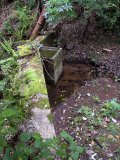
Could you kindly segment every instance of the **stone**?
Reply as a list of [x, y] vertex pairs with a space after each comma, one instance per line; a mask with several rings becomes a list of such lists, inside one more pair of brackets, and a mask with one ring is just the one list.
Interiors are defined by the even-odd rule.
[[17, 47], [18, 51], [18, 55], [21, 57], [22, 57], [32, 54], [32, 46], [29, 44], [25, 44]]
[[33, 108], [32, 111], [32, 115], [31, 119], [27, 119], [25, 123], [24, 124], [20, 126], [20, 129], [24, 132], [38, 132], [42, 137], [42, 138], [46, 139], [55, 137], [55, 132], [54, 127], [50, 120], [49, 119], [49, 115], [50, 117], [51, 113], [50, 109], [45, 109]]

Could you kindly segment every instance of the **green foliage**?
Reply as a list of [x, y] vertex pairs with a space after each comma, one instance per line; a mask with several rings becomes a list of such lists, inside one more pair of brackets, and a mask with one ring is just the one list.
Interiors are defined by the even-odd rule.
[[107, 29], [110, 29], [116, 31], [120, 30], [120, 21], [119, 23], [120, 15], [120, 1], [118, 0], [81, 0], [60, 0], [50, 0], [46, 5], [47, 8], [46, 9], [45, 17], [46, 17], [49, 23], [58, 21], [57, 22], [66, 17], [70, 17], [74, 15], [73, 9], [74, 7], [74, 2], [78, 3], [83, 9], [82, 13], [81, 14], [81, 21], [88, 21], [88, 19], [92, 19], [92, 17], [99, 17], [99, 21], [98, 25], [103, 27]]
[[95, 114], [94, 110], [93, 112], [91, 108], [86, 106], [82, 106], [82, 107], [79, 111], [78, 109], [78, 113], [82, 115], [83, 117], [84, 115], [84, 119], [85, 117], [87, 121], [88, 119], [89, 125], [96, 127], [96, 126], [100, 126], [102, 123], [102, 118], [97, 111]]
[[[74, 120], [74, 124], [76, 125], [80, 123], [82, 123], [82, 122], [84, 119], [88, 121], [89, 125], [95, 127], [102, 126], [105, 116], [106, 117], [110, 119], [115, 118], [117, 118], [120, 112], [120, 104], [115, 100], [117, 99], [113, 99], [113, 100], [108, 101], [103, 104], [100, 110], [93, 111], [90, 107], [84, 106], [83, 106], [77, 111], [78, 115], [76, 116]], [[80, 117], [83, 116], [83, 119]], [[100, 99], [99, 100], [100, 102]]]
[[119, 135], [120, 131], [120, 129], [119, 125], [115, 124], [116, 123], [111, 122], [108, 126], [107, 130], [109, 131], [114, 135]]
[[93, 100], [97, 103], [101, 102], [100, 101], [99, 97], [97, 96], [93, 96]]
[[67, 149], [69, 150], [67, 154], [69, 155], [67, 156], [72, 158], [72, 160], [78, 160], [80, 156], [80, 154], [83, 154], [84, 152], [84, 148], [79, 146], [77, 146], [77, 144], [70, 135], [68, 135], [64, 130], [61, 134], [61, 138], [62, 136], [65, 140], [66, 141], [69, 143], [69, 147]]
[[6, 140], [15, 135], [18, 129], [18, 126], [26, 115], [26, 108], [24, 108], [24, 104], [23, 103], [24, 99], [20, 97], [18, 96], [20, 95], [14, 96], [13, 91], [14, 93], [14, 91], [12, 87], [13, 82], [13, 78], [17, 71], [16, 60], [16, 59], [11, 57], [10, 59], [0, 61], [1, 67], [3, 71], [5, 74], [5, 78], [2, 82], [0, 87], [4, 93], [4, 97], [5, 98], [0, 101], [0, 140], [1, 138], [0, 145], [0, 153], [2, 153], [0, 158], [4, 160], [4, 159], [11, 160], [21, 159], [25, 160], [30, 158], [31, 160], [48, 159], [54, 160], [56, 156], [60, 157], [63, 159], [73, 158], [73, 160], [78, 160], [78, 157], [84, 152], [84, 148], [81, 147], [76, 144], [71, 136], [70, 136], [65, 132], [61, 133], [61, 137], [66, 141], [61, 140], [57, 138], [45, 140], [41, 138], [41, 136], [37, 133], [23, 133], [18, 137], [18, 141], [13, 143], [15, 144], [13, 145]]
[[4, 30], [5, 30], [1, 35], [1, 37], [7, 34], [12, 37], [14, 41], [17, 40], [22, 40], [25, 36], [26, 38], [26, 33], [27, 31], [31, 26], [34, 19], [36, 15], [31, 13], [33, 12], [26, 6], [21, 6], [20, 8], [20, 5], [17, 9], [17, 10], [12, 13], [11, 12], [11, 16], [4, 24]]
[[[80, 155], [84, 153], [84, 148], [79, 146], [78, 147], [75, 141], [74, 141], [72, 137], [65, 132], [63, 131], [60, 138], [47, 139], [45, 140], [41, 138], [41, 136], [37, 133], [22, 133], [19, 137], [17, 144], [17, 145], [14, 146], [16, 147], [8, 146], [7, 147], [4, 154], [2, 158], [5, 159], [7, 156], [7, 160], [12, 160], [21, 159], [25, 160], [26, 159], [36, 160], [43, 159], [49, 159], [53, 160], [56, 158], [54, 157], [59, 157], [63, 159], [68, 159], [72, 158], [72, 160], [78, 160], [80, 156]], [[11, 153], [12, 151], [12, 155]]]
[[74, 14], [72, 7], [73, 9], [73, 7], [70, 0], [50, 0], [45, 4], [46, 6], [46, 11], [44, 15], [47, 19], [47, 23], [48, 21], [51, 25], [51, 23], [55, 23], [59, 22], [68, 16], [71, 17], [75, 16], [75, 12]]
[[100, 14], [102, 12], [104, 4], [105, 5], [106, 4], [105, 1], [97, 0], [77, 0], [77, 1], [80, 5], [84, 7], [84, 12], [83, 13], [86, 18], [89, 18], [87, 17], [91, 16], [91, 15], [94, 11], [96, 14]]
[[9, 136], [13, 136], [17, 132], [18, 128], [18, 126], [21, 122], [25, 116], [24, 104], [24, 100], [22, 98], [21, 100], [18, 94], [15, 98], [14, 93], [15, 89], [17, 89], [18, 88], [13, 88], [14, 81], [14, 77], [18, 71], [17, 60], [16, 52], [12, 49], [12, 42], [8, 42], [8, 41], [4, 39], [4, 42], [1, 43], [2, 46], [7, 55], [8, 53], [9, 58], [3, 59], [0, 62], [0, 67], [4, 75], [4, 80], [3, 78], [0, 82], [0, 92], [4, 93], [3, 94], [3, 99], [0, 100], [0, 137], [2, 137], [2, 142], [0, 143], [0, 147], [4, 147], [3, 148], [7, 145], [7, 139]]
[[16, 11], [16, 15], [19, 21], [19, 25], [18, 30], [19, 30], [23, 31], [20, 33], [20, 37], [22, 40], [23, 37], [21, 36], [24, 36], [26, 31], [28, 31], [26, 30], [30, 28], [28, 27], [30, 27], [32, 23], [30, 22], [32, 22], [34, 17], [31, 16], [30, 11], [26, 6], [22, 8], [21, 8]]
[[90, 117], [95, 114], [93, 113], [91, 108], [86, 106], [82, 106], [81, 109], [78, 110], [78, 113], [84, 114], [86, 117]]
[[94, 14], [98, 16], [99, 16], [100, 20], [99, 22], [101, 26], [102, 26], [107, 29], [111, 29], [115, 31], [116, 29], [119, 30], [120, 30], [119, 24], [120, 12], [120, 6], [119, 8], [120, 1], [118, 0], [103, 0], [105, 1], [99, 0], [78, 0], [80, 4], [81, 3], [84, 7], [84, 13], [85, 17], [89, 17], [93, 15], [94, 17]]
[[120, 28], [119, 26], [120, 26], [119, 20], [120, 18], [120, 6], [119, 8], [120, 4], [120, 1], [118, 0], [106, 0], [106, 2], [104, 6], [103, 7], [103, 12], [101, 14], [101, 22], [104, 27], [108, 29], [117, 30], [117, 32]]
[[101, 110], [103, 116], [107, 116], [112, 117], [110, 116], [114, 117], [118, 115], [120, 111], [120, 104], [117, 104], [119, 103], [115, 100], [117, 99], [113, 99], [113, 100], [106, 102], [103, 106]]
[[[14, 1], [14, 10], [12, 10], [10, 15], [9, 18], [7, 18], [3, 25], [3, 29], [0, 32], [0, 48], [1, 52], [0, 53], [0, 57], [1, 55], [3, 59], [4, 58], [11, 56], [11, 55], [16, 56], [16, 54], [12, 48], [19, 42], [17, 41], [21, 41], [22, 39], [27, 37], [27, 32], [31, 26], [33, 21], [36, 16], [36, 14], [32, 12], [31, 8], [22, 2], [17, 0], [18, 1]], [[32, 2], [33, 1], [29, 2], [32, 3]]]
[[31, 7], [29, 8], [34, 8], [35, 6], [35, 0], [28, 0], [28, 5]]
[[[19, 88], [19, 81], [16, 82], [15, 79], [19, 69], [17, 61], [18, 56], [16, 52], [13, 48], [16, 44], [16, 42], [22, 40], [31, 25], [34, 18], [34, 15], [31, 14], [31, 10], [25, 6], [17, 5], [17, 9], [14, 13], [10, 18], [4, 25], [5, 29], [3, 33], [1, 33], [0, 42], [1, 46], [0, 47], [3, 54], [4, 60], [2, 57], [0, 61], [0, 66], [3, 73], [5, 77], [0, 82], [0, 90], [3, 94], [3, 99], [0, 100], [0, 159], [5, 160], [19, 160], [32, 159], [30, 160], [49, 159], [54, 160], [57, 156], [63, 159], [70, 159], [77, 160], [84, 151], [84, 148], [77, 145], [77, 143], [65, 132], [62, 133], [60, 138], [47, 139], [47, 140], [42, 139], [40, 135], [36, 133], [23, 133], [17, 137], [17, 141], [13, 140], [12, 144], [11, 142], [18, 133], [18, 127], [22, 122], [28, 114], [29, 109], [26, 106], [26, 99], [20, 95], [18, 88]], [[25, 78], [26, 84], [29, 78], [33, 84], [33, 78], [38, 78], [36, 74], [30, 69], [29, 72], [25, 73], [26, 79]], [[31, 89], [28, 85], [28, 91], [33, 89], [33, 88], [37, 90], [36, 86], [39, 84], [37, 80], [33, 87]], [[29, 4], [32, 9], [33, 2], [32, 0], [28, 0]], [[18, 4], [18, 1], [15, 2]]]
[[[9, 160], [24, 159], [22, 160], [29, 159], [44, 159], [42, 158], [48, 159], [52, 159], [54, 160], [57, 155], [63, 159], [69, 159], [65, 157], [81, 156], [79, 155], [82, 154], [83, 148], [78, 146], [77, 145], [68, 134], [62, 132], [62, 136], [66, 138], [66, 143], [65, 141], [61, 142], [61, 140], [57, 138], [53, 139], [50, 139], [46, 140], [42, 139], [40, 135], [36, 133], [35, 134], [25, 133], [21, 134], [19, 138], [18, 136], [18, 141], [13, 142], [13, 144], [7, 142], [18, 132], [18, 127], [27, 115], [29, 110], [25, 107], [24, 100], [19, 94], [15, 94], [17, 89], [17, 85], [14, 87], [14, 78], [19, 69], [17, 65], [17, 57], [14, 57], [11, 53], [10, 55], [11, 57], [0, 61], [0, 65], [2, 70], [5, 75], [5, 78], [1, 81], [0, 85], [1, 91], [2, 91], [4, 95], [4, 100], [3, 98], [0, 102], [0, 140], [1, 138], [0, 145], [0, 152], [2, 153], [0, 158], [4, 160], [5, 159]], [[34, 76], [31, 72], [31, 71], [27, 74], [27, 78], [30, 78], [29, 77], [33, 80]], [[5, 51], [9, 52], [9, 49]], [[74, 149], [71, 149], [73, 145]], [[77, 157], [73, 159], [77, 160]], [[55, 152], [52, 151], [54, 150]]]
[[4, 38], [3, 37], [3, 42], [0, 42], [1, 46], [1, 47], [4, 51], [6, 53], [14, 57], [18, 56], [17, 55], [16, 53], [12, 48], [13, 43], [11, 39], [7, 40]]

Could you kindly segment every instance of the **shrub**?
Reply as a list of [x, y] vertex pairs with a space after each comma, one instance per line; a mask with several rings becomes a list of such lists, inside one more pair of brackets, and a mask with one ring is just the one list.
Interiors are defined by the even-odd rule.
[[100, 21], [103, 27], [105, 27], [106, 29], [115, 30], [113, 31], [117, 30], [116, 31], [120, 30], [120, 20], [119, 22], [120, 18], [120, 1], [118, 0], [106, 0], [106, 2], [103, 7], [103, 12], [101, 12], [101, 21]]
[[[77, 145], [75, 141], [73, 141], [73, 138], [65, 132], [63, 131], [61, 134], [60, 138], [46, 139], [47, 140], [42, 139], [40, 135], [37, 133], [22, 133], [19, 137], [17, 143], [18, 144], [13, 147], [14, 146], [7, 146], [7, 149], [6, 149], [2, 158], [5, 159], [10, 160], [14, 160], [19, 159], [23, 160], [27, 159], [36, 160], [44, 159], [49, 160], [47, 159], [53, 160], [57, 157], [59, 157], [63, 160], [67, 159], [72, 158], [72, 160], [78, 160], [80, 156], [80, 155], [84, 153], [84, 148]], [[62, 140], [63, 138], [64, 140], [64, 141]]]
[[50, 0], [45, 4], [46, 6], [46, 11], [44, 15], [47, 19], [47, 22], [49, 22], [49, 24], [56, 23], [60, 22], [62, 20], [68, 16], [69, 17], [75, 16], [74, 15], [73, 8], [72, 4], [70, 0]]
[[105, 28], [105, 29], [116, 30], [120, 30], [120, 26], [119, 22], [120, 18], [120, 1], [118, 0], [80, 0], [59, 0], [49, 0], [47, 4], [46, 5], [46, 10], [45, 17], [46, 17], [48, 22], [50, 23], [53, 22], [57, 22], [65, 18], [66, 17], [70, 17], [74, 15], [75, 15], [73, 11], [74, 5], [75, 4], [79, 5], [78, 4], [83, 8], [82, 11], [81, 16], [82, 20], [86, 21], [92, 20], [91, 16], [92, 17], [99, 17], [99, 21], [98, 25]]

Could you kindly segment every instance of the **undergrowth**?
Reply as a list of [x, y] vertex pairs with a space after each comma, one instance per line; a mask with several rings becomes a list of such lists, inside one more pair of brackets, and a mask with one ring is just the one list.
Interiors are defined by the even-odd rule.
[[60, 136], [59, 138], [48, 139], [46, 140], [42, 139], [40, 135], [37, 133], [23, 133], [20, 135], [16, 145], [14, 147], [10, 146], [11, 147], [7, 148], [4, 154], [3, 159], [12, 160], [20, 159], [21, 160], [29, 159], [34, 160], [46, 159], [47, 160], [53, 160], [58, 157], [62, 159], [63, 160], [69, 159], [78, 160], [80, 155], [84, 153], [84, 148], [76, 145], [78, 144], [74, 141], [73, 142], [73, 138], [63, 131]]
[[[82, 106], [77, 112], [77, 114], [71, 124], [73, 127], [81, 125], [85, 123], [85, 130], [89, 130], [89, 131], [101, 128], [103, 128], [103, 129], [107, 127], [108, 130], [115, 132], [115, 129], [118, 135], [119, 132], [117, 131], [119, 127], [119, 126], [115, 124], [116, 123], [119, 116], [120, 110], [120, 104], [116, 101], [118, 100], [114, 99], [103, 103], [101, 107], [99, 109], [95, 110], [90, 107], [86, 106]], [[100, 99], [99, 102], [95, 100], [96, 103], [100, 103]], [[107, 124], [106, 122], [107, 120]], [[115, 120], [115, 123], [114, 122]]]

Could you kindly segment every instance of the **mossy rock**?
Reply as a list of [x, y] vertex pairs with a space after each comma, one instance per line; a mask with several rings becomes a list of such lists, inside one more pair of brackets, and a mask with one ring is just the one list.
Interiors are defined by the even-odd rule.
[[38, 93], [41, 93], [47, 95], [47, 90], [45, 81], [44, 76], [43, 70], [42, 66], [41, 61], [38, 55], [33, 55], [29, 57], [25, 57], [23, 60], [19, 61], [19, 65], [20, 67], [19, 72], [16, 79], [16, 83], [20, 82], [19, 83], [19, 91], [21, 96], [27, 98], [28, 98]]
[[22, 73], [21, 78], [20, 93], [21, 96], [24, 97], [28, 98], [40, 92], [40, 93], [45, 94], [47, 94], [47, 91], [44, 79], [44, 76], [42, 75], [38, 75], [37, 71], [35, 69], [31, 68], [28, 69], [23, 72], [25, 73]]
[[17, 47], [18, 49], [18, 54], [21, 58], [22, 57], [32, 54], [32, 45], [30, 44], [25, 44]]

